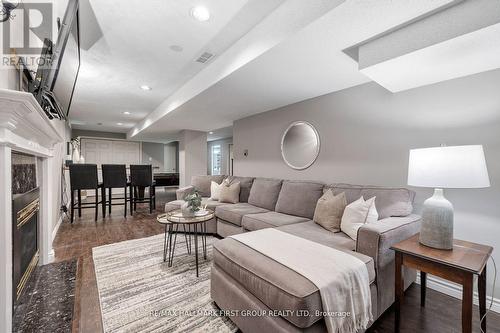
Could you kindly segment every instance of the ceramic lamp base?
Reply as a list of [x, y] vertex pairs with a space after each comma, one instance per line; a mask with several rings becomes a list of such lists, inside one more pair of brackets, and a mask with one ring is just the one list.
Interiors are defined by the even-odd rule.
[[453, 211], [453, 205], [444, 196], [443, 189], [435, 189], [433, 196], [425, 201], [423, 205], [421, 230], [420, 235], [420, 243], [433, 248], [440, 249], [451, 250], [453, 247], [453, 220], [454, 216]]

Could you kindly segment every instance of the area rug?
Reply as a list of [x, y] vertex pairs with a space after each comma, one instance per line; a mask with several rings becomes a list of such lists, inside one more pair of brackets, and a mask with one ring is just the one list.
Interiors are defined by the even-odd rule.
[[164, 236], [160, 235], [117, 243], [93, 248], [93, 257], [101, 307], [101, 312], [104, 331], [108, 333], [113, 332], [236, 332], [238, 328], [226, 317], [220, 316], [216, 307], [210, 297], [210, 270], [212, 263], [212, 244], [218, 240], [213, 237], [207, 237], [207, 260], [203, 259], [200, 237], [199, 242], [200, 246], [199, 277], [196, 277], [194, 250], [194, 243], [192, 254], [188, 254], [184, 235], [178, 234], [172, 268], [163, 262], [163, 246]]
[[71, 332], [74, 306], [75, 292], [75, 286], [77, 267], [77, 260], [72, 260], [40, 266], [37, 266], [29, 280], [22, 295], [16, 304], [13, 317], [13, 332], [19, 333], [20, 332]]

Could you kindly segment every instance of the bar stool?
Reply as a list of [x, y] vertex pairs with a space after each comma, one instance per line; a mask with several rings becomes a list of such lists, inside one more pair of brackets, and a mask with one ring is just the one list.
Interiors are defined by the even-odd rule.
[[[152, 169], [152, 165], [130, 165], [130, 171], [131, 185], [134, 190], [133, 195], [133, 210], [136, 210], [137, 203], [149, 203], [150, 213], [152, 213], [154, 207], [156, 209], [155, 202], [155, 184], [153, 180]], [[146, 187], [149, 187], [149, 198], [145, 198], [143, 192]], [[142, 195], [139, 193], [142, 192]]]
[[[73, 223], [74, 217], [74, 209], [78, 208], [78, 216], [81, 217], [81, 209], [94, 208], [95, 210], [95, 221], [97, 221], [98, 211], [98, 206], [100, 202], [98, 200], [98, 189], [103, 185], [98, 183], [97, 164], [69, 164], [70, 178], [71, 202], [71, 223]], [[82, 203], [81, 198], [81, 190], [95, 190], [95, 203]], [[75, 202], [75, 190], [79, 201]]]
[[[109, 209], [109, 214], [111, 214], [111, 209], [113, 205], [124, 205], [124, 218], [127, 214], [127, 204], [131, 201], [132, 195], [132, 188], [130, 185], [130, 197], [127, 196], [127, 188], [130, 184], [127, 182], [126, 165], [110, 164], [102, 164], [102, 173], [103, 185], [101, 190], [102, 196], [102, 209], [103, 217], [107, 216], [106, 215], [106, 205]], [[124, 189], [124, 197], [112, 198], [112, 188], [120, 188]], [[113, 199], [123, 200], [123, 202], [112, 203]], [[106, 190], [108, 188], [109, 198], [106, 198]]]

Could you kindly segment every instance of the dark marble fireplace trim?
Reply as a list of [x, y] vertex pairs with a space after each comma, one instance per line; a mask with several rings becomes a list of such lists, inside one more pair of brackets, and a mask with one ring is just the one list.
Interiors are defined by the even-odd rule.
[[73, 324], [75, 297], [75, 286], [79, 263], [75, 260], [61, 262], [41, 266], [37, 266], [26, 288], [26, 292], [22, 295], [19, 301], [19, 305], [14, 313], [13, 320], [13, 332], [71, 332]]
[[12, 152], [12, 196], [19, 194], [25, 193], [37, 187], [36, 160], [35, 156], [23, 154], [18, 152]]

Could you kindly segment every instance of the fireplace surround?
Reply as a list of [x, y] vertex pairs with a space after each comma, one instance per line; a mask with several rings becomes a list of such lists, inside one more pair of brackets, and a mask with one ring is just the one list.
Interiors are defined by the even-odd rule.
[[38, 215], [40, 204], [38, 187], [24, 193], [13, 195], [12, 237], [13, 257], [12, 261], [13, 273], [13, 305], [15, 306], [17, 301], [23, 292], [24, 288], [39, 260], [38, 235]]
[[11, 159], [12, 189], [12, 259], [13, 281], [12, 285], [13, 295], [13, 304], [15, 312], [17, 303], [31, 275], [39, 260], [38, 231], [38, 224], [40, 205], [40, 196], [37, 177], [37, 160], [36, 156], [12, 152]]
[[[39, 193], [39, 211], [37, 215], [37, 240], [39, 255], [39, 264], [47, 264], [51, 261], [53, 231], [58, 219], [56, 198], [57, 194], [57, 177], [60, 173], [62, 162], [61, 155], [58, 151], [64, 141], [62, 132], [57, 123], [48, 119], [31, 94], [17, 91], [0, 89], [0, 332], [10, 332], [12, 328], [12, 321], [14, 298], [14, 287], [17, 288], [13, 281], [14, 268], [13, 257], [13, 233], [12, 152], [33, 155], [36, 159], [37, 184]], [[34, 211], [25, 211], [27, 217]], [[64, 130], [64, 126], [60, 127]]]

